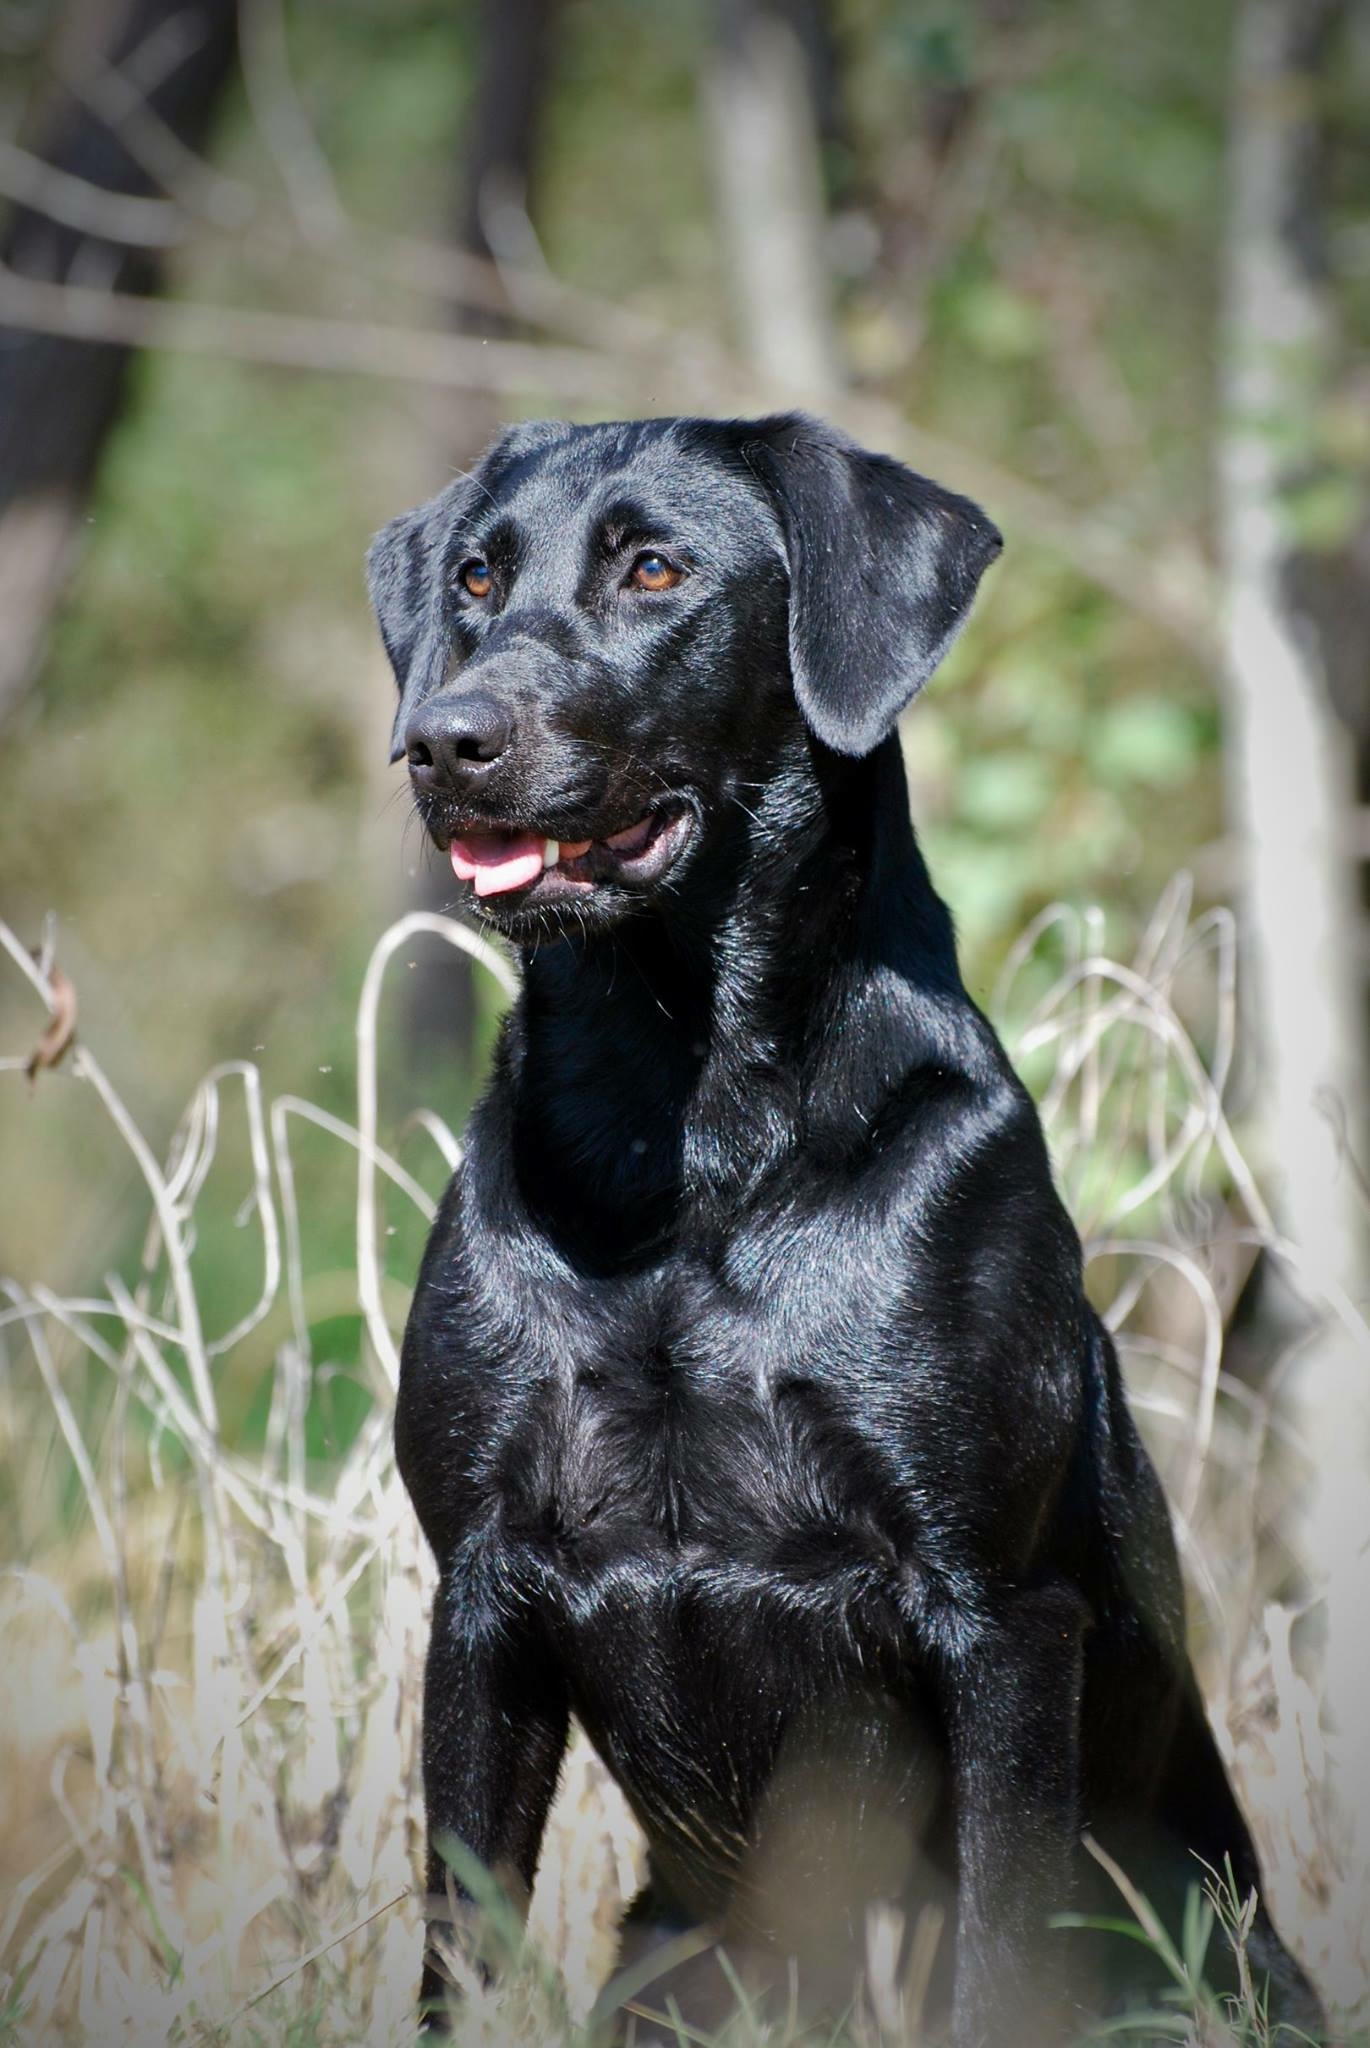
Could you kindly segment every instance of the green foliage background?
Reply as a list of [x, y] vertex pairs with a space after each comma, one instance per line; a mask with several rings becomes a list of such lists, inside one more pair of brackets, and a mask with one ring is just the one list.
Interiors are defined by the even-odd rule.
[[[360, 563], [369, 532], [473, 455], [474, 414], [402, 385], [166, 354], [142, 358], [91, 509], [88, 542], [42, 681], [0, 752], [0, 858], [6, 915], [29, 937], [52, 908], [86, 1032], [158, 1140], [212, 1059], [257, 1058], [269, 1092], [295, 1088], [346, 1114], [352, 1099], [352, 1008], [365, 956], [426, 857], [385, 757], [391, 687], [365, 611]], [[850, 364], [916, 421], [1049, 491], [1083, 526], [1103, 521], [1153, 564], [1205, 549], [1213, 457], [1215, 319], [1229, 20], [1225, 1], [1044, 0], [1008, 25], [952, 0], [844, 0], [839, 10], [848, 136], [829, 153], [840, 320]], [[1053, 897], [1106, 904], [1121, 944], [1176, 866], [1197, 860], [1202, 884], [1222, 891], [1219, 720], [1205, 659], [1006, 517], [1008, 546], [970, 631], [907, 724], [916, 816], [962, 935], [969, 984], [983, 999], [1010, 937]], [[620, 0], [571, 0], [537, 204], [548, 259], [567, 282], [674, 322], [727, 332], [731, 317], [698, 81], [709, 16], [702, 1], [650, 12]], [[350, 213], [380, 230], [443, 234], [477, 53], [477, 10], [436, 0], [295, 0], [289, 15], [296, 77]], [[127, 1253], [140, 1225], [113, 1147], [102, 1157], [80, 1091], [54, 1075], [30, 1099], [17, 1083], [0, 1092], [0, 1152], [23, 1162], [0, 1265], [65, 1289]], [[434, 308], [250, 233], [241, 241], [197, 244], [178, 264], [174, 289], [188, 297], [432, 324]], [[351, 1257], [351, 1171], [323, 1139], [301, 1145], [321, 1317], [344, 1371], [357, 1339], [338, 1287]], [[948, 187], [932, 183], [920, 111], [936, 91], [976, 95], [974, 149], [952, 234], [929, 239]], [[396, 1092], [460, 1115], [472, 1078], [454, 1062], [406, 1067], [397, 1015], [389, 1017]], [[215, 156], [226, 172], [281, 199], [262, 141], [240, 99], [221, 122]], [[200, 1254], [227, 1321], [252, 1287], [228, 1228]], [[0, 1012], [6, 1050], [27, 1042], [33, 1007], [7, 982]]]

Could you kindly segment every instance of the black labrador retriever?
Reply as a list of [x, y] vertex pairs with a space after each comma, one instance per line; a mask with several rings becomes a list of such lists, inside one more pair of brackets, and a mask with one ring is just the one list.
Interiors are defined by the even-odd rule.
[[[1188, 1666], [1177, 1560], [1161, 1489], [1128, 1413], [1112, 1344], [1082, 1291], [1080, 1242], [1057, 1196], [1035, 1108], [959, 978], [952, 929], [912, 833], [895, 722], [955, 638], [1001, 537], [978, 507], [808, 417], [518, 426], [430, 504], [387, 525], [369, 557], [373, 602], [402, 693], [394, 734], [425, 828], [523, 961], [523, 985], [429, 1243], [405, 1340], [396, 1432], [400, 1468], [441, 1572], [426, 1674], [423, 1758], [435, 1923], [453, 1892], [442, 1845], [454, 1840], [515, 1888], [529, 1888], [572, 1714], [581, 1720], [647, 1833], [651, 1881], [627, 1918], [632, 1942], [702, 1925], [761, 1982], [797, 1956], [807, 1997], [849, 1997], [871, 1900], [943, 1903], [945, 1992], [957, 2045], [1055, 2040], [1098, 1989], [1050, 1917], [1090, 1896], [1083, 1828], [1160, 1895], [1230, 1861], [1244, 1893], [1259, 1871]], [[1261, 1908], [1250, 1947], [1277, 2016], [1312, 2026], [1318, 2005]], [[444, 1977], [431, 1955], [422, 1997], [440, 2007]]]

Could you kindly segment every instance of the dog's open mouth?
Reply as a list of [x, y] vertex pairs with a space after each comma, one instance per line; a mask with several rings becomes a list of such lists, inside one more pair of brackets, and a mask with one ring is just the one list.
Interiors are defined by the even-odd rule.
[[483, 822], [458, 829], [450, 843], [450, 857], [457, 879], [473, 882], [476, 896], [484, 898], [537, 887], [538, 897], [592, 890], [605, 880], [647, 884], [660, 878], [672, 864], [689, 834], [692, 813], [678, 803], [649, 811], [634, 823], [597, 839], [556, 839], [519, 826]]

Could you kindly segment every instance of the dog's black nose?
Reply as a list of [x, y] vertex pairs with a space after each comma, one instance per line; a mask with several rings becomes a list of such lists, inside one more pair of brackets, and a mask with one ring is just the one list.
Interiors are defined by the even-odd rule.
[[410, 724], [404, 740], [412, 779], [427, 788], [467, 786], [482, 778], [507, 747], [514, 731], [510, 711], [490, 694], [474, 692], [422, 706]]

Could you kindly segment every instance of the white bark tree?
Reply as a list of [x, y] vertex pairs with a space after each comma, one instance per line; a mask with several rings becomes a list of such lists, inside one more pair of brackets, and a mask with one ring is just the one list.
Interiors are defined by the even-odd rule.
[[1248, 1028], [1255, 1045], [1264, 1175], [1280, 1227], [1297, 1250], [1296, 1283], [1323, 1320], [1297, 1360], [1292, 1395], [1312, 1465], [1312, 1484], [1296, 1547], [1312, 1586], [1328, 1592], [1326, 1697], [1350, 1748], [1370, 1698], [1370, 1670], [1363, 1610], [1370, 1591], [1362, 1549], [1370, 1529], [1370, 1357], [1353, 1318], [1339, 1319], [1335, 1304], [1366, 1291], [1367, 1214], [1348, 1149], [1363, 1145], [1366, 1107], [1366, 995], [1352, 826], [1354, 748], [1332, 705], [1311, 624], [1296, 612], [1291, 594], [1290, 455], [1310, 414], [1330, 345], [1330, 301], [1317, 256], [1315, 78], [1336, 25], [1339, 0], [1241, 0], [1234, 43], [1222, 352], [1224, 423], [1220, 447], [1220, 509], [1224, 564], [1227, 794], [1230, 818], [1242, 844]]

